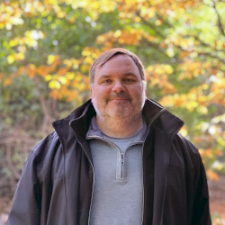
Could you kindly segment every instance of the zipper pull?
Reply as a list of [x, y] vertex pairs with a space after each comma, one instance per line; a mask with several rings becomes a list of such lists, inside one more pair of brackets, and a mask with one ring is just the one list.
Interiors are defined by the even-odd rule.
[[121, 153], [121, 163], [124, 163], [124, 153]]

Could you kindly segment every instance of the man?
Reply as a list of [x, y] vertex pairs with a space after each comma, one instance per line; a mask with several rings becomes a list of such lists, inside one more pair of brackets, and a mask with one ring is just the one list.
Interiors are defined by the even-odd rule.
[[144, 68], [138, 57], [131, 52], [124, 49], [111, 49], [96, 59], [90, 70], [90, 79], [92, 95], [92, 99], [78, 108], [70, 115], [64, 119], [53, 123], [55, 131], [39, 143], [31, 153], [25, 166], [14, 197], [11, 211], [9, 216], [8, 225], [36, 224], [73, 225], [77, 224], [84, 225], [136, 225], [141, 224], [150, 225], [210, 225], [209, 200], [207, 182], [204, 168], [198, 150], [178, 133], [183, 124], [183, 122], [154, 101], [146, 98], [145, 93], [145, 77]]

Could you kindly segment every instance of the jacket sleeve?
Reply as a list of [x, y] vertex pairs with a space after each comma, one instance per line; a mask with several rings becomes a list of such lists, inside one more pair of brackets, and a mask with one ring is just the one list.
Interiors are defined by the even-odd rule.
[[207, 180], [205, 171], [199, 152], [197, 155], [197, 159], [196, 161], [198, 162], [196, 166], [195, 188], [194, 199], [192, 223], [194, 225], [196, 224], [201, 225], [211, 225], [211, 221], [209, 205], [209, 196]]
[[40, 204], [41, 202], [40, 187], [37, 181], [37, 179], [34, 168], [35, 156], [34, 152], [31, 152], [25, 165], [20, 179], [17, 186], [16, 192], [15, 192], [10, 213], [8, 218], [7, 225], [36, 225], [40, 224]]

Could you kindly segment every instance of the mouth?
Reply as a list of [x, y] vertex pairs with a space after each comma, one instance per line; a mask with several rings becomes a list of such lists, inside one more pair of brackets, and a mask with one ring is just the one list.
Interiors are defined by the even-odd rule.
[[108, 97], [107, 102], [114, 101], [131, 101], [131, 100], [130, 96], [126, 93], [114, 93]]
[[122, 101], [129, 100], [131, 99], [125, 98], [114, 98], [109, 100], [110, 101]]
[[111, 102], [114, 103], [112, 102], [117, 103], [123, 103], [124, 104], [129, 101], [130, 103], [130, 99], [126, 98], [115, 98], [108, 100], [108, 102], [107, 103]]

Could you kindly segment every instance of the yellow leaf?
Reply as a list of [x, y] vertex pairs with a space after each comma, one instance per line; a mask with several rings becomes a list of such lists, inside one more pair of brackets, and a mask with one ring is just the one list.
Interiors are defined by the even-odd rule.
[[122, 33], [121, 30], [117, 30], [114, 34], [115, 39], [116, 38], [120, 37]]
[[61, 88], [61, 84], [57, 81], [54, 80], [50, 81], [49, 86], [51, 89], [60, 89]]
[[69, 79], [71, 80], [74, 79], [75, 75], [73, 72], [67, 72], [65, 76]]
[[15, 54], [16, 61], [17, 60], [20, 61], [18, 60], [23, 60], [24, 58], [24, 54], [22, 53], [19, 53]]
[[8, 63], [11, 64], [15, 61], [14, 57], [11, 55], [10, 54], [7, 58]]
[[66, 60], [63, 60], [63, 63], [69, 67], [72, 65], [72, 61], [68, 59], [64, 59]]
[[173, 72], [173, 68], [169, 65], [165, 65], [165, 69], [168, 74], [172, 74]]
[[207, 114], [208, 112], [208, 111], [207, 107], [203, 106], [199, 106], [197, 109], [198, 112], [202, 114]]
[[163, 68], [159, 66], [160, 67], [156, 67], [155, 72], [158, 74], [166, 73], [165, 72]]
[[86, 57], [84, 61], [85, 63], [89, 64], [93, 64], [93, 59], [90, 57]]
[[59, 77], [58, 79], [63, 85], [66, 84], [67, 80], [65, 77]]
[[65, 12], [61, 11], [57, 13], [57, 17], [60, 18], [62, 18], [66, 16]]
[[106, 41], [106, 40], [104, 36], [102, 35], [101, 35], [97, 37], [97, 43], [100, 43], [98, 44], [103, 43]]
[[13, 47], [18, 45], [18, 39], [14, 38], [16, 39], [11, 40], [9, 43], [10, 46]]
[[172, 48], [168, 48], [166, 51], [166, 54], [170, 57], [172, 58], [174, 56], [174, 52]]
[[53, 55], [49, 55], [47, 61], [48, 66], [49, 65], [53, 63], [55, 59], [55, 56]]
[[85, 56], [90, 56], [91, 55], [91, 51], [87, 49], [85, 49], [82, 51], [82, 55]]
[[185, 126], [183, 126], [180, 131], [180, 132], [185, 138], [187, 136], [188, 132], [187, 127]]
[[46, 81], [48, 81], [52, 79], [52, 76], [51, 75], [47, 75], [45, 78]]
[[88, 71], [88, 70], [87, 66], [83, 65], [81, 67], [81, 72], [84, 73], [87, 71]]
[[45, 0], [44, 3], [45, 4], [50, 4], [54, 5], [58, 4], [58, 0]]

